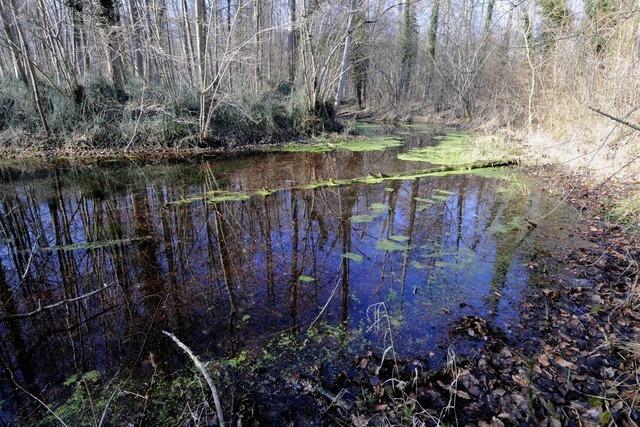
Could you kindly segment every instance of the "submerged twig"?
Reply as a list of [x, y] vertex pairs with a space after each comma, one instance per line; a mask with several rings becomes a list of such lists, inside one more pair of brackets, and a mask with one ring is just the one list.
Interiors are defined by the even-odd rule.
[[104, 284], [103, 287], [97, 289], [86, 294], [81, 295], [77, 297], [72, 298], [63, 300], [43, 307], [39, 301], [38, 308], [30, 312], [24, 313], [18, 313], [5, 316], [0, 318], [0, 322], [7, 321], [13, 319], [21, 319], [31, 317], [44, 311], [52, 309], [60, 306], [66, 304], [78, 301], [87, 298], [100, 292], [101, 292], [116, 283], [114, 282], [108, 284]]
[[215, 406], [220, 426], [224, 427], [225, 423], [221, 403], [215, 385], [205, 366], [192, 351], [192, 350], [171, 333], [163, 330], [162, 333], [166, 335], [170, 338], [187, 354], [206, 381], [211, 391]]
[[342, 280], [342, 279], [343, 278], [339, 277], [333, 290], [327, 301], [320, 311], [318, 315], [316, 317], [311, 323], [308, 328], [309, 331], [321, 317], [331, 301], [336, 291]]

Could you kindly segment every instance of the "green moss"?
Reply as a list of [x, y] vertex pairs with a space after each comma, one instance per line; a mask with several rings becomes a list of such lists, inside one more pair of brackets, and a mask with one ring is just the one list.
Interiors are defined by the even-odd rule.
[[298, 277], [298, 281], [304, 283], [310, 283], [315, 281], [315, 278], [306, 275], [302, 275]]
[[299, 189], [310, 190], [318, 189], [319, 188], [336, 187], [341, 185], [345, 185], [345, 181], [337, 181], [333, 180], [329, 180], [317, 181], [307, 184], [300, 186]]
[[415, 176], [415, 178], [430, 176], [439, 177], [457, 175], [473, 175], [485, 178], [494, 179], [509, 179], [509, 169], [504, 167], [488, 167], [484, 168], [468, 169], [463, 169], [444, 171], [435, 171]]
[[254, 191], [237, 192], [222, 190], [216, 190], [208, 192], [203, 195], [198, 195], [174, 201], [170, 204], [175, 205], [187, 204], [203, 200], [209, 203], [214, 204], [222, 202], [230, 202], [245, 201], [254, 196], [260, 196], [264, 197], [270, 195], [274, 191], [265, 188]]
[[404, 143], [401, 139], [382, 137], [377, 137], [375, 138], [370, 138], [362, 140], [360, 139], [353, 139], [337, 144], [336, 148], [339, 150], [343, 150], [355, 152], [382, 151], [389, 148], [398, 147], [404, 145]]
[[443, 202], [448, 200], [449, 199], [449, 195], [441, 194], [437, 193], [431, 196], [434, 201], [438, 201]]
[[381, 176], [378, 176], [370, 175], [366, 177], [357, 178], [351, 181], [366, 184], [377, 184], [383, 182], [384, 182], [385, 178]]

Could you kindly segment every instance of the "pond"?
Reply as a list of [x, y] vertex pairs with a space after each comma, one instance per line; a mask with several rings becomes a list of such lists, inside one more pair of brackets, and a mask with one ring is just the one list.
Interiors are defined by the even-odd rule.
[[[73, 374], [94, 371], [104, 373], [143, 371], [151, 353], [153, 363], [176, 365], [179, 351], [161, 332], [171, 331], [204, 359], [231, 358], [287, 332], [299, 337], [318, 324], [338, 326], [353, 339], [382, 353], [391, 335], [397, 357], [420, 357], [430, 354], [435, 362], [445, 360], [452, 324], [465, 316], [479, 316], [508, 335], [527, 287], [536, 284], [528, 266], [538, 256], [551, 253], [571, 224], [572, 213], [553, 207], [558, 203], [514, 170], [395, 179], [394, 173], [425, 169], [425, 163], [398, 160], [398, 154], [417, 147], [433, 146], [443, 130], [415, 127], [391, 130], [370, 126], [364, 130], [374, 136], [389, 132], [401, 142], [373, 150], [292, 150], [252, 153], [228, 159], [202, 157], [170, 162], [106, 162], [82, 166], [42, 167], [25, 171], [12, 166], [0, 170], [0, 331], [2, 367], [0, 418], [8, 422], [34, 405], [26, 391], [53, 401], [62, 393], [62, 384]], [[371, 327], [383, 314], [388, 317], [389, 335]], [[459, 351], [470, 351], [483, 341], [471, 339]], [[546, 220], [540, 214], [552, 211]]]

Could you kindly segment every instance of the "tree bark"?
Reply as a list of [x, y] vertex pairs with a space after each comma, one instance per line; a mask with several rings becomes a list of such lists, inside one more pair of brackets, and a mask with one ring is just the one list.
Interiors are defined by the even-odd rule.
[[338, 107], [342, 101], [344, 96], [348, 73], [352, 40], [353, 22], [357, 7], [357, 0], [351, 0], [350, 9], [348, 13], [347, 33], [345, 39], [345, 43], [340, 70], [338, 85], [335, 99], [334, 106]]
[[490, 32], [492, 23], [495, 4], [495, 0], [489, 0], [487, 9], [487, 13], [485, 18], [484, 33], [487, 34]]
[[205, 122], [205, 111], [206, 101], [205, 97], [206, 73], [206, 32], [205, 28], [206, 22], [205, 0], [196, 0], [195, 8], [196, 26], [196, 49], [198, 70], [198, 87], [200, 111], [199, 117], [200, 139], [202, 141], [206, 135]]
[[[23, 58], [26, 65], [29, 83], [36, 107], [37, 111], [42, 123], [46, 136], [50, 136], [50, 130], [43, 107], [35, 72], [35, 68], [32, 61], [29, 47], [23, 35], [17, 15], [17, 9], [14, 0], [10, 0], [9, 4], [11, 8], [13, 23], [19, 44], [20, 54]], [[3, 12], [3, 20], [6, 21], [6, 16]]]
[[138, 77], [144, 77], [144, 62], [142, 53], [141, 32], [141, 27], [140, 16], [138, 8], [137, 0], [129, 0], [129, 5], [132, 45], [134, 69], [135, 72]]
[[112, 82], [119, 98], [125, 97], [125, 92], [124, 88], [125, 82], [125, 71], [120, 48], [119, 24], [120, 19], [117, 4], [117, 0], [99, 0], [99, 11], [98, 16], [99, 20], [107, 32], [107, 55]]
[[295, 82], [295, 78], [297, 65], [297, 40], [296, 17], [296, 0], [289, 0], [288, 7], [289, 5], [288, 11], [289, 15], [288, 28], [287, 49], [288, 53], [288, 81], [293, 84]]
[[16, 25], [5, 12], [4, 8], [0, 7], [0, 16], [2, 17], [4, 33], [8, 43], [14, 70], [15, 77], [21, 81], [26, 85], [29, 85], [23, 59], [20, 54], [20, 48], [15, 26]]
[[260, 90], [262, 85], [262, 54], [261, 35], [260, 33], [261, 29], [261, 25], [262, 7], [261, 0], [254, 0], [254, 24], [255, 32], [254, 36], [255, 46], [255, 66], [254, 70], [255, 76], [255, 85], [257, 90]]

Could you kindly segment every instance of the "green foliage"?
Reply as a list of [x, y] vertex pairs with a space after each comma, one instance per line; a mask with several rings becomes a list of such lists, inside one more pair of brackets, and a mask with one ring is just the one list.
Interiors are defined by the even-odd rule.
[[558, 33], [566, 29], [571, 24], [571, 12], [568, 5], [567, 0], [537, 0], [538, 6], [540, 7], [543, 17], [543, 26], [541, 35], [542, 41], [542, 45], [545, 49], [549, 49], [555, 44], [555, 40], [558, 35]]
[[538, 0], [538, 4], [547, 23], [547, 25], [557, 28], [562, 27], [570, 23], [571, 17], [571, 13], [566, 0]]
[[617, 23], [615, 14], [616, 6], [613, 0], [585, 0], [585, 11], [590, 23], [590, 28], [593, 33], [593, 43], [596, 53], [601, 53], [605, 51], [608, 41], [612, 34]]
[[[100, 375], [97, 371], [90, 371], [83, 374], [74, 374], [65, 381], [63, 385], [67, 387], [71, 387], [71, 393], [68, 399], [54, 410], [55, 415], [69, 425], [80, 426], [94, 426], [94, 414], [102, 414], [107, 405], [108, 393], [101, 392], [99, 383]], [[35, 422], [34, 425], [43, 426], [58, 425], [59, 421], [51, 414], [47, 413], [45, 417], [40, 420]]]

